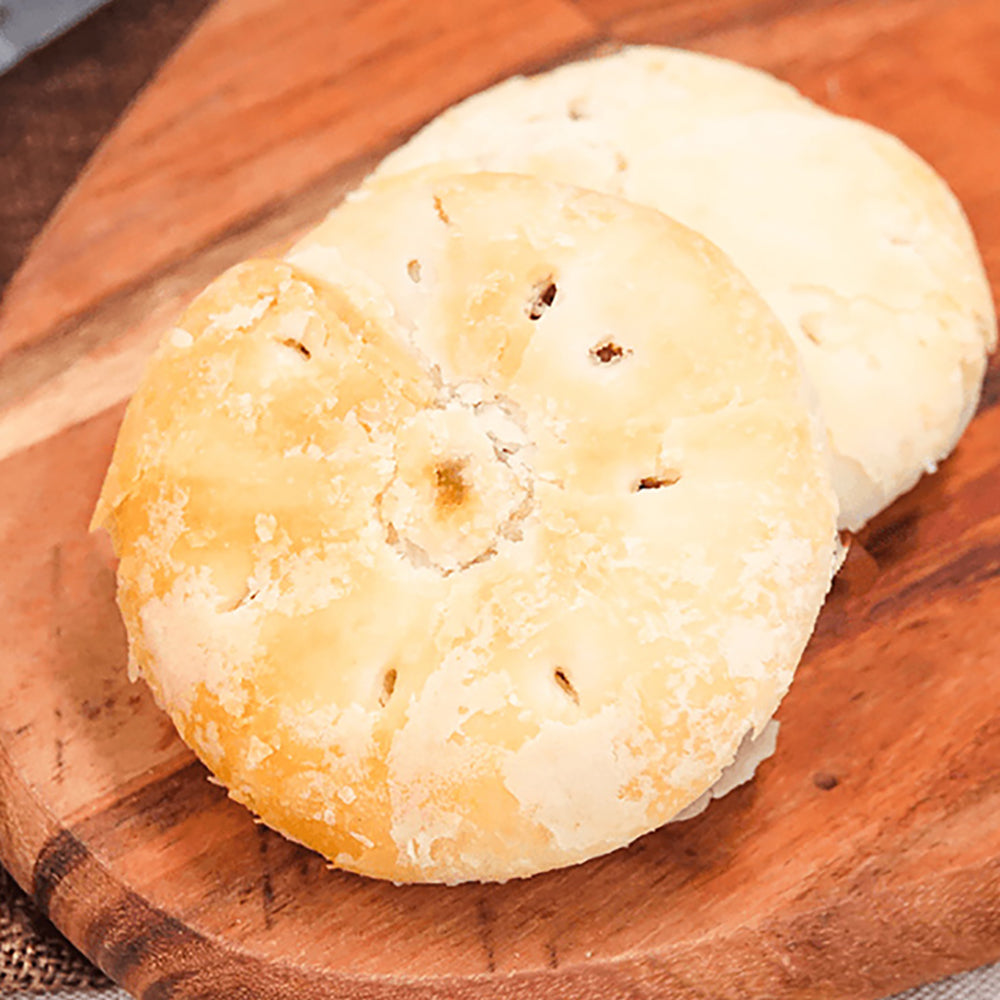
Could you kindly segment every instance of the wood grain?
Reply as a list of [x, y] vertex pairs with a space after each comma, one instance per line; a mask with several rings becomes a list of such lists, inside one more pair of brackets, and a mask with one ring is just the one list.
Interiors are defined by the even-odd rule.
[[[571, 4], [557, 0], [472, 0], [459, 6], [391, 0], [365, 4], [307, 0], [291, 5], [276, 0], [217, 3], [99, 151], [69, 198], [62, 204], [7, 293], [3, 317], [5, 354], [62, 332], [95, 305], [165, 271], [234, 228], [243, 228], [346, 162], [374, 155], [456, 98], [521, 68], [532, 68], [593, 39], [589, 24]], [[121, 257], [120, 246], [141, 247], [141, 253]]]
[[992, 369], [979, 415], [952, 460], [882, 516], [856, 541], [781, 715], [780, 747], [755, 780], [693, 821], [656, 832], [605, 859], [505, 886], [397, 887], [327, 870], [321, 859], [262, 828], [211, 783], [142, 687], [127, 683], [123, 632], [113, 602], [113, 561], [106, 539], [85, 531], [122, 408], [156, 332], [192, 291], [232, 261], [283, 239], [315, 219], [386, 149], [445, 104], [499, 77], [628, 38], [668, 41], [697, 29], [696, 45], [778, 71], [812, 95], [899, 133], [941, 169], [968, 206], [993, 274], [1000, 263], [1000, 203], [991, 174], [1000, 157], [1000, 13], [990, 0], [877, 0], [789, 5], [721, 0], [708, 6], [666, 5], [477, 0], [464, 6], [382, 0], [367, 4], [221, 0], [142, 96], [62, 205], [11, 288], [0, 321], [0, 612], [4, 625], [0, 696], [0, 859], [76, 944], [140, 997], [590, 997], [865, 1000], [1000, 956], [1000, 639], [994, 623], [1000, 599], [999, 377]]
[[601, 29], [618, 38], [633, 36], [638, 42], [651, 42], [659, 35], [666, 44], [690, 46], [703, 36], [735, 25], [757, 24], [770, 25], [795, 9], [834, 3], [838, 0], [675, 0], [669, 4], [654, 0], [578, 0], [577, 5], [589, 15]]

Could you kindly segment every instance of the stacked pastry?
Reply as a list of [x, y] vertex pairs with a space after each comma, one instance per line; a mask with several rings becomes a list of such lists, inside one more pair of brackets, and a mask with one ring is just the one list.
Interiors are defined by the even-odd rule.
[[134, 673], [144, 677], [187, 741], [236, 798], [277, 829], [352, 871], [400, 881], [504, 880], [582, 861], [697, 811], [747, 778], [774, 746], [774, 716], [810, 636], [839, 557], [838, 527], [857, 529], [949, 453], [973, 413], [996, 328], [987, 282], [964, 214], [942, 180], [891, 136], [821, 110], [781, 82], [734, 64], [668, 49], [636, 48], [500, 85], [448, 111], [414, 137], [282, 260], [251, 260], [217, 279], [165, 336], [127, 412], [94, 521], [110, 529], [120, 558], [119, 595]]

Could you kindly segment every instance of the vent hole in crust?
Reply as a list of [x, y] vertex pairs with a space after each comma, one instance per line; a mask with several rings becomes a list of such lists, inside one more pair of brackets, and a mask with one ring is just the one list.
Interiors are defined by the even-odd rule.
[[415, 259], [411, 259], [407, 264], [407, 273], [410, 279], [414, 283], [420, 283], [421, 279], [421, 266], [419, 260]]
[[218, 613], [230, 613], [244, 608], [255, 600], [259, 594], [259, 590], [251, 590], [248, 585], [242, 594], [217, 608]]
[[801, 317], [799, 321], [800, 328], [805, 337], [812, 343], [817, 346], [822, 346], [822, 340], [819, 334], [820, 319], [814, 314], [808, 314]]
[[579, 705], [579, 695], [562, 666], [554, 670], [553, 676], [556, 683], [563, 692], [575, 705]]
[[595, 363], [602, 364], [612, 364], [621, 360], [632, 353], [631, 349], [625, 348], [611, 340], [606, 340], [596, 346], [590, 350], [590, 357]]
[[558, 289], [551, 276], [536, 284], [532, 290], [532, 297], [526, 308], [529, 319], [537, 321], [555, 301]]
[[302, 342], [293, 338], [289, 338], [282, 341], [282, 345], [297, 351], [303, 358], [307, 360], [311, 358], [311, 352]]
[[379, 706], [386, 707], [394, 692], [397, 680], [397, 670], [394, 668], [389, 668], [383, 676], [381, 692], [379, 696]]
[[570, 101], [567, 106], [566, 112], [569, 119], [573, 121], [583, 120], [589, 117], [586, 108], [584, 98], [577, 98]]
[[680, 472], [671, 470], [660, 474], [641, 478], [634, 487], [634, 492], [659, 489], [671, 486], [680, 481], [681, 477]]
[[450, 217], [447, 213], [443, 205], [442, 199], [437, 194], [433, 198], [433, 203], [434, 209], [439, 219], [446, 225], [450, 225], [451, 221]]
[[466, 462], [459, 458], [439, 463], [435, 469], [436, 504], [440, 508], [453, 508], [461, 506], [467, 495], [469, 487], [464, 474]]

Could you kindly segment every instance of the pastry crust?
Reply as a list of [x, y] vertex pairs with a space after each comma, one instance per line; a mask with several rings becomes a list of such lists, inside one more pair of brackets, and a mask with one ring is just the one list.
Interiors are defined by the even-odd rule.
[[166, 336], [127, 412], [94, 522], [110, 527], [120, 559], [119, 596], [133, 660], [184, 737], [233, 794], [271, 825], [349, 870], [400, 881], [504, 880], [584, 860], [623, 845], [674, 817], [712, 787], [748, 733], [762, 731], [788, 686], [829, 584], [837, 517], [819, 430], [804, 399], [796, 351], [776, 319], [726, 258], [706, 240], [648, 208], [529, 177], [400, 177], [354, 197], [281, 261], [249, 261], [216, 280]]
[[841, 527], [856, 530], [950, 453], [975, 410], [989, 352], [996, 344], [996, 320], [991, 294], [969, 226], [953, 194], [930, 167], [893, 137], [860, 122], [831, 114], [765, 74], [713, 57], [658, 47], [632, 47], [610, 56], [574, 63], [532, 78], [513, 78], [448, 110], [382, 163], [375, 176], [384, 176], [441, 161], [445, 170], [509, 170], [585, 186], [655, 207], [715, 241], [750, 279], [795, 338], [827, 424]]

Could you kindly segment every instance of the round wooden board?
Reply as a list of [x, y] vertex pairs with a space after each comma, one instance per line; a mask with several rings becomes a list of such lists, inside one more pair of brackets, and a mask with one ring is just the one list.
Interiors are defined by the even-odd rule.
[[767, 0], [664, 5], [593, 0], [471, 0], [458, 11], [445, 3], [222, 0], [204, 19], [111, 136], [52, 221], [8, 292], [0, 319], [0, 622], [0, 858], [65, 933], [125, 988], [142, 997], [426, 997], [871, 998], [1000, 956], [1000, 506], [996, 372], [991, 373], [980, 412], [952, 460], [875, 522], [854, 545], [781, 715], [779, 749], [754, 780], [695, 820], [664, 829], [591, 864], [501, 886], [399, 887], [328, 870], [320, 858], [263, 828], [208, 780], [141, 685], [128, 684], [109, 544], [86, 529], [126, 397], [155, 333], [191, 292], [230, 262], [292, 233], [318, 216], [382, 152], [442, 106], [514, 71], [543, 67], [619, 39], [688, 43], [774, 70], [838, 110], [859, 115], [900, 134], [941, 169], [970, 210], [991, 269], [1000, 251], [1000, 211], [992, 176], [1000, 154], [1000, 12], [992, 0], [862, 0], [810, 4], [778, 15]]

